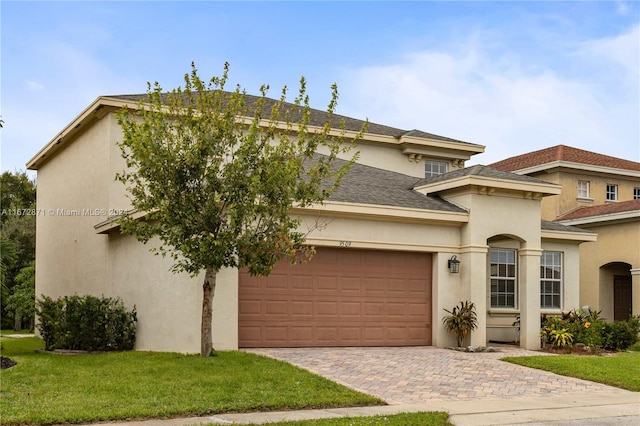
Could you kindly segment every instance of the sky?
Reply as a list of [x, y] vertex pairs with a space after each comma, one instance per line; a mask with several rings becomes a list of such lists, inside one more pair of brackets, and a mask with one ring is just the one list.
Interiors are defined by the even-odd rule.
[[640, 3], [636, 1], [460, 1], [366, 2], [288, 1], [284, 2], [152, 1], [71, 2], [1, 0], [0, 5], [1, 32], [0, 111], [2, 118], [0, 163], [2, 171], [23, 170], [32, 157], [99, 96], [146, 92], [147, 82], [158, 82], [167, 90], [178, 87], [194, 61], [202, 78], [221, 75], [225, 61], [230, 63], [230, 81], [257, 95], [261, 84], [269, 84], [274, 98], [286, 84], [295, 96], [301, 75], [307, 79], [311, 106], [326, 110], [332, 82], [338, 85], [340, 96], [337, 113], [407, 130], [419, 130], [485, 146], [485, 153], [474, 156], [467, 164], [488, 164], [513, 156], [561, 144], [640, 162]]

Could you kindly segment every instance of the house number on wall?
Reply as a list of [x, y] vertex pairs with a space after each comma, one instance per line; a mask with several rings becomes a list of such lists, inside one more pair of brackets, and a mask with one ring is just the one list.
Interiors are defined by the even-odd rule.
[[339, 244], [340, 247], [350, 247], [352, 244], [352, 242], [350, 241], [340, 241]]

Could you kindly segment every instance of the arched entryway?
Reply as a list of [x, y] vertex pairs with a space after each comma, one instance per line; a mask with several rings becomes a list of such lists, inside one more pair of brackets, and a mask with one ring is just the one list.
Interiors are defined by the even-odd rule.
[[604, 265], [600, 269], [600, 284], [601, 292], [603, 292], [601, 300], [606, 301], [610, 301], [610, 303], [604, 303], [602, 307], [604, 316], [616, 321], [627, 320], [632, 314], [632, 288], [631, 265], [624, 262], [612, 262]]

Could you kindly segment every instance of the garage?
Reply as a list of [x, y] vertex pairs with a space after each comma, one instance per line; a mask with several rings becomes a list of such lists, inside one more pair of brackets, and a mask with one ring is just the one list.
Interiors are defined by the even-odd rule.
[[239, 271], [239, 347], [379, 346], [408, 346], [431, 345], [431, 255], [427, 253], [401, 252], [344, 248], [318, 248], [316, 254], [310, 262], [293, 266], [285, 261], [279, 263], [268, 277], [251, 277], [246, 270]]

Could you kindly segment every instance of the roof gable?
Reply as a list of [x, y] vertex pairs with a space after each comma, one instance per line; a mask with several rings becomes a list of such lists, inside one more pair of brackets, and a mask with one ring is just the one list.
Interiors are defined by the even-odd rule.
[[483, 187], [491, 191], [497, 189], [513, 191], [519, 191], [527, 193], [532, 197], [535, 193], [537, 197], [548, 195], [560, 194], [561, 186], [525, 175], [520, 175], [500, 170], [484, 165], [475, 165], [463, 169], [459, 169], [436, 176], [419, 180], [412, 186], [415, 190], [423, 193], [430, 194], [472, 186]]

